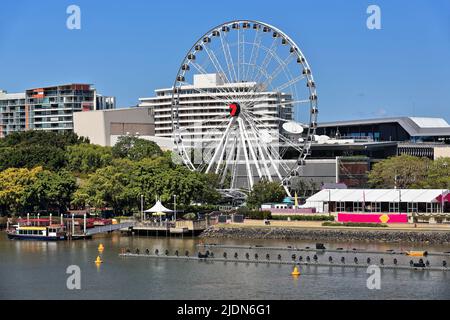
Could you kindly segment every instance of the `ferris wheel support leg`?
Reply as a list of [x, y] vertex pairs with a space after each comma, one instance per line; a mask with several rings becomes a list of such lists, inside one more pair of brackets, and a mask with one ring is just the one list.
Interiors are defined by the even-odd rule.
[[292, 197], [292, 195], [288, 187], [283, 184], [283, 188], [284, 188], [288, 196], [288, 197]]
[[243, 122], [241, 118], [238, 119], [240, 133], [245, 160], [247, 169], [247, 173], [249, 182], [249, 188], [250, 190], [253, 189], [254, 182], [250, 164], [248, 154], [246, 149], [245, 140], [243, 129]]
[[238, 160], [240, 157], [241, 150], [239, 140], [237, 142], [236, 159], [233, 164], [232, 169], [232, 180], [230, 186], [231, 189], [235, 189], [236, 179], [237, 170]]
[[223, 160], [227, 145], [228, 145], [230, 134], [227, 134], [226, 137], [218, 162], [215, 172], [215, 174], [218, 174], [220, 169], [221, 163], [222, 165]]
[[263, 175], [259, 166], [257, 157], [256, 156], [253, 146], [251, 142], [248, 134], [246, 129], [244, 128], [243, 127], [244, 136], [246, 139], [249, 146], [249, 148], [250, 154], [254, 161], [260, 180], [261, 179]]
[[267, 148], [266, 147], [266, 152], [270, 162], [271, 162], [272, 166], [274, 169], [279, 179], [282, 181], [283, 179], [278, 169], [278, 165], [276, 164], [275, 163], [269, 152]]
[[[223, 170], [221, 179], [220, 184], [221, 185], [223, 186], [224, 185], [228, 170], [229, 164], [231, 163], [233, 155], [235, 154], [236, 145], [237, 141], [237, 138], [235, 137], [229, 153], [226, 161], [224, 170]], [[232, 188], [231, 184], [230, 187], [231, 188]], [[232, 171], [233, 173], [233, 170]]]
[[263, 162], [263, 166], [266, 174], [266, 176], [271, 183], [273, 180], [272, 176], [269, 169], [267, 165], [267, 160], [264, 155], [264, 153], [260, 145], [257, 141], [258, 141], [258, 136], [254, 127], [255, 127], [255, 124], [250, 122], [249, 121], [250, 125], [251, 133], [252, 133], [255, 139], [257, 147]]
[[224, 141], [228, 135], [229, 132], [232, 124], [233, 124], [234, 120], [234, 118], [231, 118], [225, 131], [215, 151], [212, 159], [211, 159], [207, 169], [206, 172], [207, 174], [211, 170], [212, 166], [216, 160], [218, 154], [221, 149], [221, 147], [224, 142]]

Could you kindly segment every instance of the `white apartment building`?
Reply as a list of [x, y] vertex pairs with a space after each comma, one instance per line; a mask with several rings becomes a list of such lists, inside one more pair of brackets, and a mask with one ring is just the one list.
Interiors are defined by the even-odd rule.
[[[288, 94], [273, 92], [249, 92], [256, 84], [248, 82], [236, 83], [224, 83], [219, 74], [199, 74], [194, 76], [192, 85], [183, 86], [180, 88], [178, 117], [180, 126], [193, 131], [193, 135], [197, 134], [201, 135], [203, 130], [208, 130], [216, 128], [220, 131], [225, 130], [227, 117], [229, 119], [229, 113], [230, 95], [237, 99], [240, 104], [244, 104], [248, 102], [257, 101], [257, 103], [253, 108], [253, 112], [258, 119], [259, 126], [271, 130], [280, 130], [281, 125], [280, 121], [273, 118], [280, 118], [289, 120], [293, 119], [292, 105], [286, 104], [292, 97]], [[139, 107], [149, 107], [153, 110], [155, 123], [155, 137], [172, 138], [172, 88], [156, 89], [154, 97], [140, 98]], [[283, 102], [283, 109], [278, 105]]]

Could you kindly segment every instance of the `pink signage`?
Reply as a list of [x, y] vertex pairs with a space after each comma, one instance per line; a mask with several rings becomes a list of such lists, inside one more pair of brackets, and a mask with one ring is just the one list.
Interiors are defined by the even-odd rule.
[[338, 213], [338, 222], [342, 222], [365, 223], [384, 223], [388, 224], [403, 223], [408, 223], [408, 214], [400, 214], [392, 213], [394, 214], [372, 213]]

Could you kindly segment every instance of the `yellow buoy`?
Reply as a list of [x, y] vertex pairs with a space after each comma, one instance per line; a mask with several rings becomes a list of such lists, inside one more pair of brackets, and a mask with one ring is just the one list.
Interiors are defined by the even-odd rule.
[[298, 267], [296, 266], [291, 274], [293, 276], [300, 276], [300, 273]]
[[406, 255], [414, 257], [422, 257], [427, 256], [427, 252], [425, 251], [408, 251], [407, 250]]
[[95, 262], [97, 265], [103, 263], [103, 262], [100, 257], [99, 255], [96, 260], [95, 261]]
[[103, 244], [100, 244], [98, 247], [98, 251], [101, 252], [105, 251], [104, 250], [104, 248]]

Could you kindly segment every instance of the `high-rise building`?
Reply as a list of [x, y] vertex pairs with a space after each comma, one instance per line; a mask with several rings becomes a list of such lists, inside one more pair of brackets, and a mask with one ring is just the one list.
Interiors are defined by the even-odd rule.
[[0, 90], [0, 137], [3, 137], [12, 132], [19, 131], [24, 131], [26, 128], [28, 119], [26, 111], [26, 102], [25, 93], [8, 93], [4, 90]]
[[73, 113], [85, 111], [115, 109], [115, 98], [102, 96], [98, 94], [95, 88], [88, 84], [68, 84], [48, 87], [29, 89], [23, 93], [9, 94], [4, 91], [0, 91], [0, 137], [3, 137], [13, 132], [29, 130], [42, 130], [63, 132], [73, 130]]

